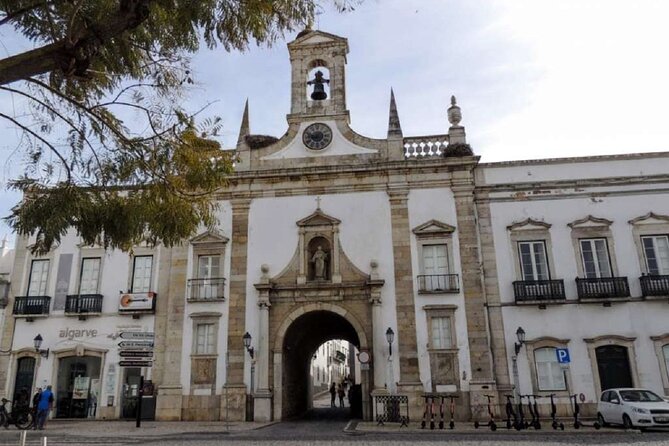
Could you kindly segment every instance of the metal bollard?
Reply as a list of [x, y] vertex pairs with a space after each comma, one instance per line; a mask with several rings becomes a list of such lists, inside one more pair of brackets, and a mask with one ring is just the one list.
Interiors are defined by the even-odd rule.
[[22, 430], [24, 431], [21, 431], [20, 436], [19, 446], [25, 446], [26, 442], [27, 435], [27, 431], [26, 430]]

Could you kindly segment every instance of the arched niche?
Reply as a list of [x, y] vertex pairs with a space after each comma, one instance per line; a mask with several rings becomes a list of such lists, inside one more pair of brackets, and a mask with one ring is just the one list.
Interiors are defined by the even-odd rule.
[[307, 250], [308, 265], [307, 272], [307, 282], [329, 281], [332, 277], [331, 264], [332, 266], [332, 245], [329, 239], [322, 235], [315, 235], [308, 241]]

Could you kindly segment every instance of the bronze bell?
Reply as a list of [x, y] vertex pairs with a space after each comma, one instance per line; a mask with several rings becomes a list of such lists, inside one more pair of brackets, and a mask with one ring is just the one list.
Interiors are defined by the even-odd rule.
[[324, 79], [322, 71], [317, 71], [313, 80], [307, 82], [308, 85], [314, 85], [314, 88], [310, 98], [313, 100], [318, 100], [318, 101], [327, 99], [327, 95], [325, 91], [324, 84], [330, 82], [329, 79]]

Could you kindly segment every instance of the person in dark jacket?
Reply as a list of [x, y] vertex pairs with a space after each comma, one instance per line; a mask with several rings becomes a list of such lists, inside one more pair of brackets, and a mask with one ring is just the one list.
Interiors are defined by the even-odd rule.
[[336, 399], [336, 389], [335, 384], [333, 381], [332, 383], [329, 390], [329, 391], [331, 395], [331, 407], [336, 407], [336, 403], [335, 405]]

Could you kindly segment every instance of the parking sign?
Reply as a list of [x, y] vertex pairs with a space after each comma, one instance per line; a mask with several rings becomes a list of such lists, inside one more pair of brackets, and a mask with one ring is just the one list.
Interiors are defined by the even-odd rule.
[[570, 359], [569, 350], [566, 348], [556, 348], [556, 352], [558, 363], [563, 364], [568, 364], [570, 363]]

